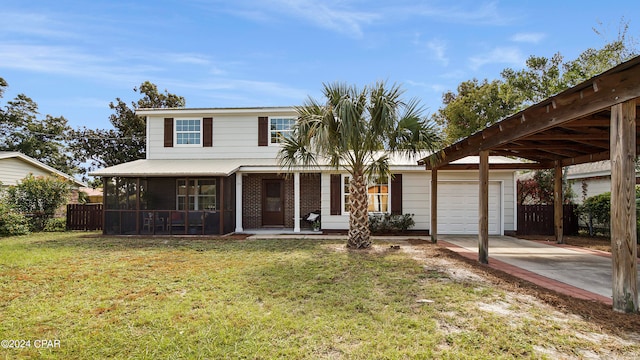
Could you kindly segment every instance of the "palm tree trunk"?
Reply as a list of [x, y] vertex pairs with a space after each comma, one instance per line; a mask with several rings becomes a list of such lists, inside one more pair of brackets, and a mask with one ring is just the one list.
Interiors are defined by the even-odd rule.
[[367, 186], [363, 172], [359, 171], [353, 174], [350, 183], [350, 224], [347, 244], [347, 248], [362, 249], [371, 247], [369, 226], [368, 209], [368, 203]]

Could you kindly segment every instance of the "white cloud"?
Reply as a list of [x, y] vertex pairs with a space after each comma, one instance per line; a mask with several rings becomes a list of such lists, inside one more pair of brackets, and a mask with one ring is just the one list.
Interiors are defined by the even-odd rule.
[[449, 60], [446, 54], [447, 46], [446, 42], [440, 39], [433, 39], [427, 43], [427, 48], [431, 51], [431, 55], [432, 55], [440, 62], [445, 66], [449, 65]]
[[512, 47], [498, 47], [487, 53], [478, 55], [470, 58], [470, 66], [474, 71], [485, 65], [490, 64], [499, 64], [520, 65], [524, 63], [525, 59], [520, 50]]
[[35, 36], [39, 36], [47, 38], [55, 38], [74, 39], [80, 37], [78, 33], [71, 30], [65, 30], [67, 24], [53, 19], [52, 14], [17, 12], [4, 12], [2, 16], [2, 21], [0, 21], [0, 33], [5, 34], [18, 34]]
[[511, 41], [537, 44], [547, 36], [543, 33], [515, 33], [510, 39]]
[[496, 1], [482, 2], [478, 6], [473, 7], [468, 4], [459, 5], [458, 2], [450, 2], [454, 5], [446, 6], [436, 6], [432, 4], [422, 4], [415, 6], [395, 6], [388, 11], [403, 16], [424, 16], [451, 23], [459, 23], [477, 25], [505, 25], [513, 22], [513, 16], [508, 16], [501, 14]]
[[[303, 23], [311, 23], [318, 27], [345, 34], [357, 38], [363, 37], [364, 27], [381, 18], [381, 14], [370, 10], [368, 11], [355, 10], [350, 7], [347, 1], [333, 0], [324, 1], [304, 0], [266, 0], [257, 2], [251, 1], [235, 1], [231, 5], [214, 2], [210, 4], [217, 11], [223, 11], [255, 21], [265, 22], [280, 18], [284, 15], [299, 20]], [[221, 10], [220, 5], [229, 7]]]

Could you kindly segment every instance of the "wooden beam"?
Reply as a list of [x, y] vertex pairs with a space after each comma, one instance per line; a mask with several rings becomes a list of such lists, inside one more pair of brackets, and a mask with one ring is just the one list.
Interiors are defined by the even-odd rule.
[[563, 159], [561, 162], [562, 166], [566, 166], [598, 161], [607, 160], [610, 158], [610, 151], [604, 151], [599, 153], [591, 154], [584, 155], [572, 158]]
[[564, 244], [563, 233], [563, 204], [562, 181], [562, 169], [561, 162], [557, 161], [554, 168], [554, 229], [556, 242], [559, 244]]
[[608, 132], [592, 133], [585, 134], [581, 133], [573, 134], [561, 134], [557, 133], [551, 134], [538, 134], [527, 137], [526, 140], [537, 141], [542, 141], [565, 140], [574, 140], [572, 141], [581, 140], [585, 141], [596, 140], [608, 140], [609, 136]]
[[[611, 106], [640, 97], [640, 58], [635, 58], [630, 61], [608, 71], [594, 78], [542, 102], [532, 106], [512, 116], [441, 151], [438, 159], [431, 163], [431, 167], [438, 167], [467, 156], [474, 155], [483, 150], [489, 150], [497, 146], [545, 131], [578, 119], [583, 119], [604, 109], [608, 111]], [[496, 134], [496, 128], [501, 131], [495, 136], [484, 136], [483, 133]], [[546, 106], [553, 102], [556, 104], [555, 108]]]
[[[218, 209], [219, 209], [220, 214], [219, 219], [219, 234], [224, 234], [225, 210], [224, 206], [225, 202], [225, 198], [224, 193], [225, 195], [224, 183], [226, 178], [222, 177], [218, 177], [216, 181], [219, 182], [220, 186], [220, 199], [219, 204], [216, 204]], [[204, 230], [203, 233], [204, 235]]]
[[622, 104], [618, 104], [611, 107], [611, 146], [611, 242], [613, 269], [613, 310], [630, 313], [638, 311], [638, 290], [637, 285], [638, 273], [637, 266], [635, 173], [636, 125], [636, 101], [629, 101]]
[[437, 193], [438, 191], [437, 186], [438, 178], [437, 174], [438, 170], [434, 169], [431, 172], [431, 207], [430, 211], [431, 219], [430, 234], [432, 243], [437, 243], [437, 218], [438, 214], [437, 207]]
[[489, 172], [488, 159], [488, 151], [480, 151], [479, 188], [479, 245], [479, 263], [488, 264], [488, 176]]
[[[489, 167], [490, 170], [525, 170], [542, 169], [546, 169], [549, 167], [538, 163], [500, 163], [498, 164], [490, 164]], [[479, 164], [447, 164], [437, 169], [440, 170], [479, 170]]]

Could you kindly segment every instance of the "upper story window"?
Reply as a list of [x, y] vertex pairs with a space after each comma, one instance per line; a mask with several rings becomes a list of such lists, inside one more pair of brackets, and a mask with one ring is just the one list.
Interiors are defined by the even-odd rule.
[[296, 119], [292, 118], [270, 118], [270, 132], [269, 136], [270, 140], [270, 144], [277, 144], [281, 143], [284, 139], [290, 137], [292, 134], [294, 124], [295, 126]]
[[175, 119], [175, 142], [176, 146], [199, 146], [202, 144], [201, 139], [201, 119]]
[[[390, 194], [389, 177], [383, 177], [374, 181], [370, 180], [367, 186], [368, 202], [368, 212], [375, 213], [385, 213], [390, 212]], [[342, 183], [343, 193], [343, 213], [345, 214], [349, 213], [350, 199], [350, 189], [349, 184], [350, 180], [350, 176], [344, 174]]]

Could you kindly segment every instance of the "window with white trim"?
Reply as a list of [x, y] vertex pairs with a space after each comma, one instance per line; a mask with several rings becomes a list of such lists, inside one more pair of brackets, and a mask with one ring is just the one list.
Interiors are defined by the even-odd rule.
[[270, 144], [278, 144], [282, 142], [286, 138], [292, 136], [293, 131], [293, 127], [296, 123], [296, 119], [292, 118], [270, 118], [270, 128], [269, 132]]
[[202, 140], [201, 127], [202, 129], [201, 119], [175, 119], [175, 146], [199, 146], [202, 144]]
[[[373, 213], [386, 213], [390, 212], [390, 186], [389, 177], [383, 177], [374, 181], [370, 180], [367, 185], [368, 203], [368, 212]], [[342, 180], [342, 188], [343, 214], [348, 214], [349, 212], [350, 184], [349, 186], [350, 176], [346, 175], [343, 175]]]
[[188, 210], [208, 210], [213, 211], [217, 209], [216, 186], [217, 186], [216, 179], [189, 179], [187, 184], [187, 179], [177, 179], [177, 197], [176, 206], [177, 210], [187, 210], [187, 202], [188, 204]]

